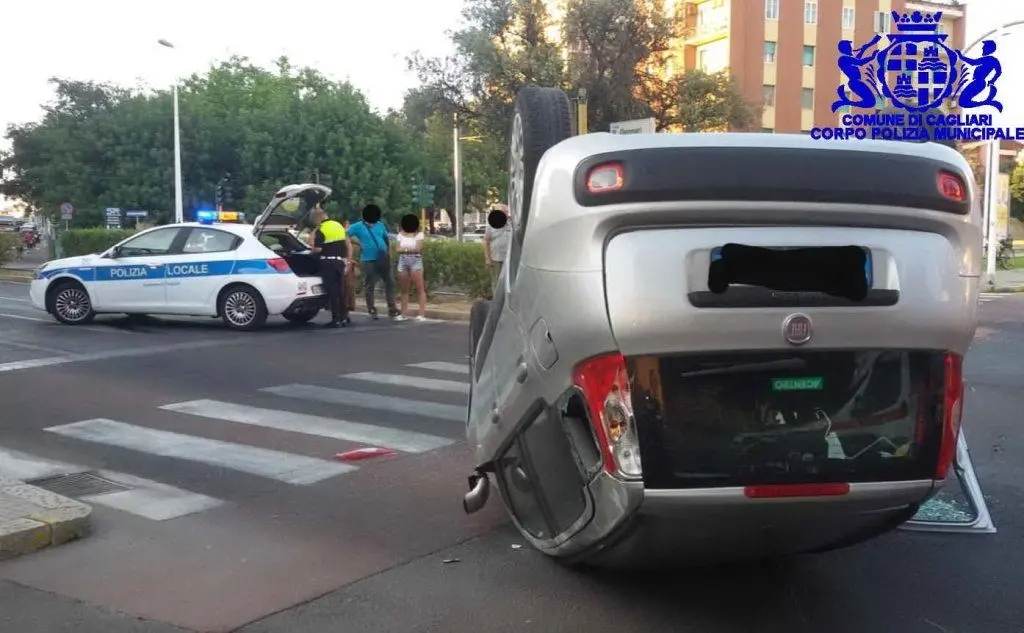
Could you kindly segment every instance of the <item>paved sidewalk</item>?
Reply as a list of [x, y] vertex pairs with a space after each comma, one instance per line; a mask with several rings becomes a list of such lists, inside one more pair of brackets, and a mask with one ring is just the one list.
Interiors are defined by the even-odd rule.
[[1011, 269], [1009, 270], [997, 270], [995, 273], [995, 291], [1000, 292], [1024, 292], [1024, 269]]
[[0, 476], [0, 560], [34, 552], [54, 545], [58, 545], [87, 536], [90, 527], [91, 507], [79, 502], [24, 483], [18, 480]]

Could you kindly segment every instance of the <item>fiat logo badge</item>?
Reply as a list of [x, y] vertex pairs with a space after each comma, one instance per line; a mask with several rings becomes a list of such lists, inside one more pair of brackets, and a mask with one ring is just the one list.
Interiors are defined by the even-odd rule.
[[811, 320], [807, 315], [801, 314], [792, 314], [785, 319], [782, 326], [783, 335], [788, 342], [793, 345], [801, 345], [810, 341], [812, 337], [812, 327]]

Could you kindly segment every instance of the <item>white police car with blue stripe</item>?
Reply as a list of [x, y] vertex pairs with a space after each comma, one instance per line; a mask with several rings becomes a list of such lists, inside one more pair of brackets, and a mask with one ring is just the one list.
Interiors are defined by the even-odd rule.
[[291, 231], [301, 226], [313, 208], [330, 194], [331, 189], [317, 184], [295, 184], [280, 189], [254, 224], [183, 223], [160, 226], [139, 232], [102, 253], [61, 259], [46, 263], [38, 269], [30, 287], [31, 302], [63, 324], [74, 325], [87, 323], [101, 313], [155, 314], [220, 317], [232, 329], [249, 330], [260, 328], [270, 315], [280, 315], [292, 322], [307, 323], [327, 304], [316, 262], [306, 245], [301, 243]]

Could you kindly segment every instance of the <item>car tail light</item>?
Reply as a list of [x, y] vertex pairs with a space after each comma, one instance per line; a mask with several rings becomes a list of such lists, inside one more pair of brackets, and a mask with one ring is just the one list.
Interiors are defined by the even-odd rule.
[[966, 187], [960, 178], [950, 172], [939, 172], [938, 181], [938, 188], [940, 193], [945, 197], [958, 202], [963, 202], [967, 199]]
[[282, 273], [290, 271], [290, 266], [284, 258], [273, 258], [267, 260], [268, 265], [272, 268]]
[[587, 175], [586, 184], [589, 193], [603, 193], [617, 190], [622, 188], [624, 181], [624, 177], [622, 165], [618, 163], [605, 163], [591, 168]]
[[603, 457], [605, 470], [610, 474], [618, 474], [625, 478], [636, 479], [642, 475], [638, 437], [632, 408], [630, 387], [624, 358], [619, 352], [590, 359], [577, 366], [574, 373], [574, 383], [583, 393], [591, 423], [596, 433]]
[[964, 389], [962, 374], [963, 357], [954, 353], [947, 353], [944, 359], [945, 370], [943, 396], [943, 414], [942, 434], [938, 460], [935, 473], [935, 480], [944, 480], [955, 458], [961, 425]]

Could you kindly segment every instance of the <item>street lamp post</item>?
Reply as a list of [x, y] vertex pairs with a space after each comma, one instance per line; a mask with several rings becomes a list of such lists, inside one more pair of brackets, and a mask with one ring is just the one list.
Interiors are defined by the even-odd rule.
[[[999, 178], [1000, 153], [1001, 144], [998, 139], [993, 139], [987, 144], [984, 183], [985, 188], [983, 202], [984, 207], [986, 256], [985, 276], [987, 284], [995, 285], [996, 258], [998, 243], [996, 239], [998, 198], [997, 191], [1000, 187]], [[994, 35], [997, 41], [1006, 35], [1010, 28], [1024, 25], [1024, 20], [1016, 20], [999, 26], [984, 34], [976, 39], [962, 50], [963, 55], [969, 51]]]
[[[175, 190], [175, 221], [179, 223], [184, 222], [183, 207], [180, 132], [179, 108], [178, 91], [178, 81], [176, 76], [173, 88], [173, 114], [174, 136], [174, 168]], [[158, 43], [163, 46], [168, 48], [175, 49], [174, 45], [162, 38]]]

